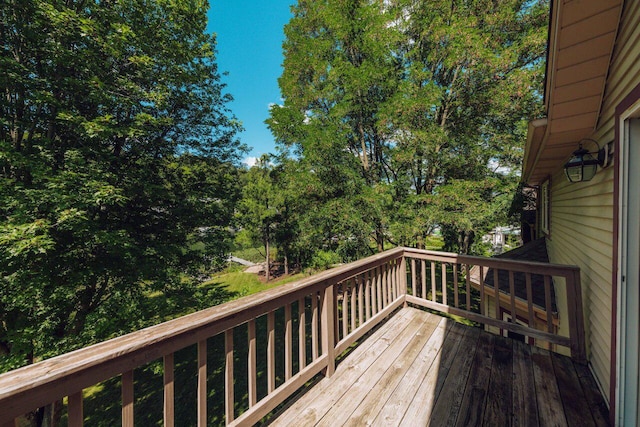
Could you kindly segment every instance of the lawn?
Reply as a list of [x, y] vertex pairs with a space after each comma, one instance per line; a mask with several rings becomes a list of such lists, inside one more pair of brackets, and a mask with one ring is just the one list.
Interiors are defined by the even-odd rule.
[[268, 283], [261, 281], [258, 275], [241, 271], [232, 271], [228, 272], [224, 272], [215, 276], [211, 279], [201, 284], [201, 287], [206, 288], [214, 286], [223, 288], [228, 292], [238, 297], [241, 297], [249, 295], [303, 278], [305, 275], [300, 273], [282, 278], [273, 280]]

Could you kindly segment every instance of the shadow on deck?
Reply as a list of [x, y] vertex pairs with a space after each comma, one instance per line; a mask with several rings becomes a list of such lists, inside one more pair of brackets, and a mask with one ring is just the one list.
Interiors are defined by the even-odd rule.
[[608, 425], [608, 411], [589, 369], [567, 357], [482, 331], [415, 308], [403, 308], [340, 362], [333, 376], [321, 380], [287, 408], [271, 424], [275, 426], [296, 425], [303, 426], [372, 425], [505, 426], [509, 425], [542, 426], [554, 425], [597, 426]]

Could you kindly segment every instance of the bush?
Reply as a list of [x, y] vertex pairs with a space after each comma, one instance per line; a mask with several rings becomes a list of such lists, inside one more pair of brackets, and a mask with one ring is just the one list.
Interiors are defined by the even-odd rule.
[[325, 270], [333, 266], [333, 265], [341, 263], [341, 258], [336, 252], [320, 250], [314, 254], [311, 260], [309, 267], [315, 270]]

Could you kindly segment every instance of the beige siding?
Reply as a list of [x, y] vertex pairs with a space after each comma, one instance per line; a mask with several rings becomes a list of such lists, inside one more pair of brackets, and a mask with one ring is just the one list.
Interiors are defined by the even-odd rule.
[[[609, 395], [611, 332], [613, 224], [613, 204], [614, 170], [610, 167], [599, 171], [591, 182], [585, 183], [569, 184], [561, 171], [557, 171], [552, 178], [551, 199], [551, 233], [548, 246], [550, 261], [556, 263], [575, 264], [580, 267], [584, 297], [587, 343], [590, 362], [604, 393]], [[597, 130], [593, 136], [601, 145], [614, 139], [615, 108], [633, 88], [640, 83], [640, 51], [640, 2], [627, 0], [608, 78]]]

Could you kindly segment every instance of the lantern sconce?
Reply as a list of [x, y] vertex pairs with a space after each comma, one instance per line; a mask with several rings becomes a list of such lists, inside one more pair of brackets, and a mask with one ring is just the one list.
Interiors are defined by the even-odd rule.
[[[597, 141], [587, 138], [579, 141], [579, 148], [573, 152], [572, 156], [568, 162], [563, 166], [568, 180], [573, 183], [578, 182], [590, 181], [595, 175], [598, 166], [605, 167], [610, 165], [612, 158], [613, 141], [605, 144], [601, 149]], [[591, 152], [583, 148], [583, 142], [593, 142], [598, 148], [597, 152]]]

